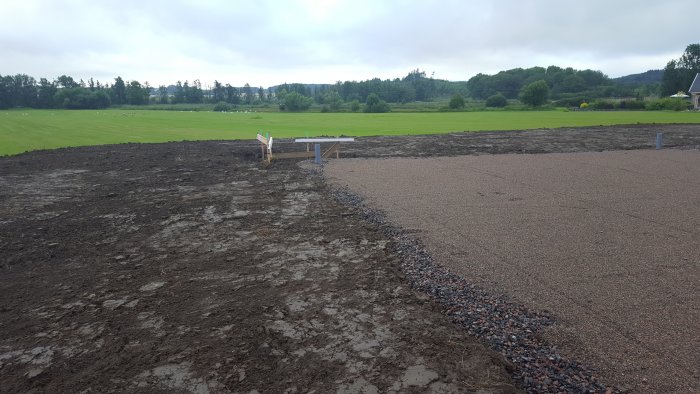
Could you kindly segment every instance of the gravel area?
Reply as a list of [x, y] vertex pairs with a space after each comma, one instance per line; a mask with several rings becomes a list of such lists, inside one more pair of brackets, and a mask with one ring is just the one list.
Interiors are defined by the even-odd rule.
[[[504, 354], [522, 371], [521, 381], [527, 389], [550, 391], [554, 382], [570, 391], [571, 376], [583, 376], [593, 390], [602, 390], [594, 373], [571, 360], [582, 360], [599, 369], [602, 380], [622, 391], [693, 392], [700, 390], [700, 359], [696, 350], [700, 345], [697, 285], [700, 280], [700, 219], [700, 174], [700, 153], [694, 150], [639, 151], [535, 155], [502, 155], [420, 159], [342, 160], [329, 162], [323, 171], [331, 183], [366, 198], [369, 206], [387, 214], [387, 219], [424, 244], [427, 252], [445, 268], [429, 264], [428, 272], [414, 277], [411, 272], [423, 272], [420, 264], [405, 267], [414, 284], [441, 299], [452, 316]], [[474, 285], [502, 298], [490, 298], [484, 305]], [[554, 363], [554, 367], [540, 361], [539, 357]]]
[[380, 227], [385, 234], [394, 240], [394, 250], [402, 259], [401, 267], [412, 287], [431, 296], [433, 300], [443, 306], [444, 313], [461, 326], [470, 334], [488, 343], [491, 348], [500, 352], [512, 363], [513, 377], [528, 393], [550, 392], [609, 393], [621, 391], [602, 384], [591, 367], [562, 356], [555, 346], [548, 344], [540, 334], [555, 322], [549, 313], [531, 310], [524, 306], [490, 294], [437, 263], [417, 238], [389, 222], [383, 213], [366, 205], [364, 199], [346, 188], [336, 188], [333, 193], [337, 200], [357, 209], [363, 219]]

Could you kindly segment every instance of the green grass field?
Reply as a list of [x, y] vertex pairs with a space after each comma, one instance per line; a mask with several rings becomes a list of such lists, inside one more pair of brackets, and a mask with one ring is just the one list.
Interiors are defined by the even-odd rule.
[[274, 137], [335, 136], [343, 135], [356, 136], [418, 134], [431, 134], [466, 131], [508, 130], [644, 123], [700, 123], [700, 112], [618, 111], [605, 112], [523, 111], [398, 113], [374, 114], [352, 113], [227, 113], [122, 110], [18, 110], [0, 111], [0, 155], [10, 155], [33, 150], [64, 147], [132, 142], [160, 142], [190, 140], [254, 139], [257, 131], [268, 132]]

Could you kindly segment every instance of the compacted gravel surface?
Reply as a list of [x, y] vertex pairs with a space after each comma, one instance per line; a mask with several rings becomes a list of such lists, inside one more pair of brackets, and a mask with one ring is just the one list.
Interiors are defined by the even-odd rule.
[[[621, 390], [664, 392], [692, 392], [700, 390], [698, 347], [700, 343], [697, 285], [700, 281], [700, 152], [692, 150], [642, 150], [621, 152], [471, 156], [413, 159], [356, 159], [329, 162], [323, 170], [329, 182], [365, 198], [367, 206], [385, 213], [389, 221], [425, 244], [425, 250], [438, 264], [411, 265], [406, 273], [418, 286], [435, 295], [455, 318], [508, 357], [523, 373], [522, 384], [540, 390], [567, 387], [582, 374], [597, 385], [596, 375], [569, 360], [583, 360], [599, 369], [605, 381]], [[470, 285], [540, 311], [552, 311], [544, 314], [517, 308], [497, 298], [482, 298]]]
[[607, 387], [599, 381], [594, 370], [573, 360], [562, 357], [556, 348], [542, 339], [541, 333], [555, 322], [548, 313], [531, 310], [526, 307], [489, 294], [482, 289], [470, 283], [441, 266], [414, 236], [391, 224], [385, 217], [383, 213], [365, 205], [364, 200], [347, 189], [335, 189], [333, 193], [339, 201], [358, 209], [363, 219], [380, 227], [386, 235], [396, 240], [394, 251], [402, 258], [402, 270], [414, 288], [430, 295], [456, 323], [465, 328], [469, 334], [483, 340], [513, 363], [513, 375], [517, 382], [528, 392], [619, 392], [611, 387]]

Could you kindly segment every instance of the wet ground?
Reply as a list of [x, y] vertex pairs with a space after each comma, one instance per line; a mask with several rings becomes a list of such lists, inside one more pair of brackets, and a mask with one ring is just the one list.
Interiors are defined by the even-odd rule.
[[1, 392], [296, 392], [359, 393], [421, 391], [445, 392], [474, 391], [505, 393], [516, 391], [505, 360], [452, 324], [427, 297], [412, 290], [398, 269], [400, 259], [391, 252], [390, 240], [328, 195], [320, 182], [290, 161], [265, 166], [253, 158], [256, 151], [229, 141], [98, 147], [39, 152], [0, 159], [0, 360]]
[[[335, 392], [512, 392], [528, 382], [500, 353], [490, 350], [449, 317], [445, 307], [418, 289], [405, 264], [396, 239], [362, 218], [357, 207], [340, 204], [321, 179], [291, 161], [278, 161], [267, 167], [257, 159], [258, 147], [248, 141], [105, 146], [36, 152], [0, 159], [0, 294], [0, 392], [28, 392]], [[691, 148], [700, 145], [700, 126], [646, 126], [457, 134], [432, 137], [368, 137], [343, 147], [343, 154], [359, 157], [449, 155], [513, 152], [579, 151], [648, 148], [661, 128], [669, 145]], [[278, 141], [281, 150], [301, 150], [296, 145]]]

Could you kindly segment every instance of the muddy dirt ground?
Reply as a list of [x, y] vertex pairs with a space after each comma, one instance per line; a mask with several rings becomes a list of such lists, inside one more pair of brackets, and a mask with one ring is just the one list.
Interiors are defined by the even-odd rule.
[[426, 297], [411, 290], [397, 268], [399, 259], [391, 253], [387, 238], [324, 192], [324, 187], [289, 160], [262, 166], [246, 143], [206, 142], [98, 147], [39, 152], [0, 159], [0, 377], [1, 392], [258, 392], [262, 393], [325, 392], [357, 393], [419, 391], [450, 392], [460, 391], [515, 392], [503, 357], [489, 350], [450, 323]]
[[[513, 366], [444, 316], [444, 307], [411, 287], [401, 269], [402, 256], [396, 253], [395, 241], [359, 216], [356, 208], [338, 203], [323, 182], [291, 161], [278, 161], [267, 167], [257, 160], [258, 148], [249, 141], [88, 147], [29, 153], [0, 160], [0, 392], [410, 392], [515, 392], [522, 382], [512, 380]], [[660, 126], [641, 126], [458, 134], [428, 137], [368, 137], [343, 147], [343, 154], [356, 157], [449, 155], [513, 152], [557, 152], [649, 148], [657, 131], [663, 131], [667, 146], [700, 146], [700, 125]], [[279, 140], [282, 151], [300, 148]]]

